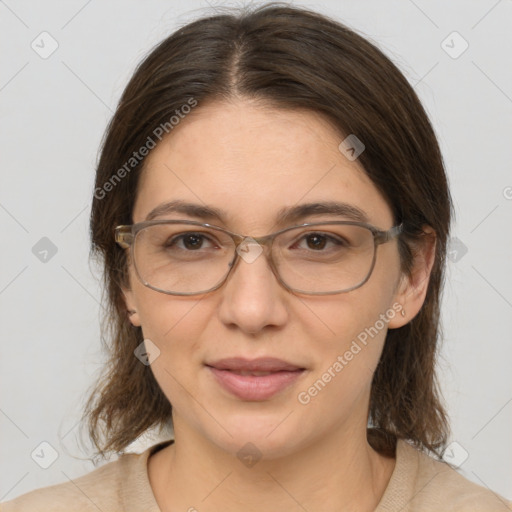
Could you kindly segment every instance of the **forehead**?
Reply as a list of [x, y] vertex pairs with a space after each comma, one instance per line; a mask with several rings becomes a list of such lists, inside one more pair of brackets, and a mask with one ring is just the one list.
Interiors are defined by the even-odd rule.
[[225, 213], [225, 219], [231, 229], [260, 229], [263, 234], [273, 223], [274, 218], [283, 208], [303, 203], [335, 201], [351, 204], [367, 213], [369, 221], [381, 227], [390, 225], [392, 218], [388, 205], [357, 160], [351, 161], [337, 148], [344, 137], [327, 119], [311, 111], [277, 109], [247, 101], [232, 101], [198, 106], [180, 121], [172, 130], [147, 156], [139, 183], [133, 218], [135, 223], [144, 220], [150, 211], [161, 203], [178, 200], [213, 206]]

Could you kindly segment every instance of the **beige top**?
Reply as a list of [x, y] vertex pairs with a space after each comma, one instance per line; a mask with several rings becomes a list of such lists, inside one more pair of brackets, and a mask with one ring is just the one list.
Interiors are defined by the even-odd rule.
[[[34, 490], [10, 501], [0, 504], [0, 512], [47, 512], [51, 511], [80, 512], [160, 512], [149, 482], [147, 466], [149, 456], [173, 441], [164, 441], [152, 446], [140, 454], [127, 453], [122, 455], [115, 461], [107, 463], [83, 476], [72, 481]], [[375, 512], [459, 512], [463, 511], [488, 512], [502, 512], [512, 509], [512, 502], [479, 485], [471, 482], [445, 463], [437, 461], [421, 452], [405, 441], [399, 440], [397, 444], [395, 467], [385, 492]]]

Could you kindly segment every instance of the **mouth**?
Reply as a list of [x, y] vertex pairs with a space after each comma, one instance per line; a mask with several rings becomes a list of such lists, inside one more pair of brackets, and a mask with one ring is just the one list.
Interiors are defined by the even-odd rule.
[[240, 399], [247, 401], [263, 401], [269, 399], [294, 383], [306, 372], [305, 368], [274, 358], [262, 358], [251, 360], [240, 358], [230, 358], [217, 361], [206, 365], [218, 384], [226, 391]]
[[259, 376], [257, 377], [263, 376], [270, 375], [277, 372], [265, 371], [252, 371], [232, 370], [227, 369], [224, 371], [231, 371], [233, 374], [245, 376]]

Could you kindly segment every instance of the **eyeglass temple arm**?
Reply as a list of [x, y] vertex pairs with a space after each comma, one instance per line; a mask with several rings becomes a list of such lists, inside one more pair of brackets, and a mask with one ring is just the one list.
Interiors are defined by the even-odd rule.
[[391, 228], [387, 231], [383, 231], [378, 233], [376, 237], [376, 242], [379, 243], [385, 243], [392, 240], [394, 238], [403, 232], [403, 222], [398, 225]]
[[115, 228], [115, 240], [121, 247], [125, 248], [129, 248], [133, 241], [133, 235], [131, 231], [131, 226], [122, 225]]

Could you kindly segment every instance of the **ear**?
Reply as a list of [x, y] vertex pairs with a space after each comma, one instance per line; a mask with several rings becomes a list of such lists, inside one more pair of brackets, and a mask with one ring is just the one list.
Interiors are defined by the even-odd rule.
[[399, 303], [402, 307], [400, 313], [404, 312], [404, 314], [397, 314], [394, 318], [389, 321], [388, 326], [391, 329], [401, 327], [411, 321], [421, 309], [425, 299], [432, 269], [435, 260], [436, 248], [436, 235], [434, 230], [429, 226], [423, 226], [424, 234], [418, 242], [412, 246], [413, 260], [410, 276], [402, 275], [394, 297], [394, 304]]
[[127, 315], [128, 318], [132, 324], [137, 327], [141, 326], [140, 317], [139, 318], [138, 308], [136, 304], [133, 292], [130, 289], [122, 287], [122, 292], [124, 297], [124, 301], [126, 305]]

